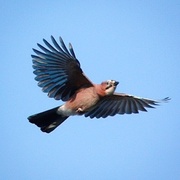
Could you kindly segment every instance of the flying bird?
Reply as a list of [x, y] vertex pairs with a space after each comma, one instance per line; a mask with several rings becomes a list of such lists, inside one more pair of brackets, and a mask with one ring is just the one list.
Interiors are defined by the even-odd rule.
[[30, 122], [40, 127], [41, 131], [48, 133], [52, 132], [56, 128], [62, 123], [70, 116], [77, 115], [84, 115], [85, 117], [96, 118], [105, 118], [109, 116], [113, 116], [117, 114], [128, 114], [137, 113], [140, 111], [147, 111], [146, 108], [152, 108], [157, 105], [161, 102], [166, 102], [170, 99], [168, 97], [158, 101], [134, 96], [122, 93], [115, 93], [115, 90], [119, 82], [114, 80], [110, 80], [104, 81], [100, 84], [95, 84], [91, 81], [86, 76], [81, 68], [80, 63], [76, 57], [73, 48], [69, 42], [69, 51], [63, 41], [61, 37], [59, 39], [60, 43], [59, 45], [52, 35], [51, 36], [52, 43], [51, 44], [44, 39], [43, 40], [46, 46], [47, 47], [37, 44], [41, 51], [33, 49], [36, 55], [32, 55], [32, 58], [34, 73], [36, 75], [35, 80], [38, 81], [38, 86], [41, 87], [43, 92], [48, 93], [49, 98], [53, 98], [56, 100], [61, 100], [65, 102], [64, 104], [49, 110], [33, 115], [28, 117], [29, 121]]

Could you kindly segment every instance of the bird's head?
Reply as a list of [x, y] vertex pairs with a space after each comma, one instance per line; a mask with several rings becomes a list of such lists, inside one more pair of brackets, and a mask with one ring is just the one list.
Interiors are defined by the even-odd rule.
[[113, 94], [116, 88], [119, 83], [118, 81], [112, 80], [109, 80], [102, 82], [101, 85], [102, 86], [104, 90], [106, 95], [110, 95]]

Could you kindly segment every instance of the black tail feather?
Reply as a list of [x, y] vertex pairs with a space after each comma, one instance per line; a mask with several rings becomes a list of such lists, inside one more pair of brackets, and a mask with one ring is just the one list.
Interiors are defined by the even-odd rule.
[[57, 114], [57, 109], [60, 107], [57, 107], [52, 109], [33, 115], [28, 117], [29, 122], [30, 122], [37, 125], [37, 126], [41, 128], [41, 131], [48, 133], [49, 133], [59, 126], [59, 125], [65, 121], [68, 117], [60, 116], [62, 115]]

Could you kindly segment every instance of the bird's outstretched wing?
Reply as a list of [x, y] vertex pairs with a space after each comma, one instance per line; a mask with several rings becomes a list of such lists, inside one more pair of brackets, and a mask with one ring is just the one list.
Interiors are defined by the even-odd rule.
[[83, 87], [88, 87], [93, 86], [93, 85], [89, 79], [85, 76], [80, 66], [80, 64], [76, 57], [71, 44], [69, 44], [69, 52], [65, 45], [61, 37], [59, 38], [60, 42], [60, 46], [52, 35], [51, 37], [51, 41], [52, 39], [53, 46], [50, 44], [44, 39], [43, 40], [47, 48], [46, 48], [39, 44], [37, 44], [42, 51], [42, 52], [38, 50], [34, 49], [32, 50], [38, 55], [32, 55], [33, 61], [34, 74], [36, 75], [35, 80], [39, 81], [38, 82], [38, 86], [40, 86], [44, 92], [48, 93], [48, 96], [57, 99], [55, 100], [60, 100], [67, 101], [75, 92], [77, 90]]
[[86, 113], [85, 112], [85, 117], [88, 117], [92, 118], [96, 117], [97, 118], [101, 118], [99, 117], [105, 118], [108, 116], [113, 116], [117, 114], [126, 114], [139, 113], [139, 111], [147, 111], [146, 108], [154, 108], [154, 106], [159, 104], [161, 101], [165, 102], [169, 100], [169, 98], [164, 98], [163, 100], [159, 101], [152, 100], [144, 98], [141, 98], [125, 94], [115, 93], [115, 94], [108, 96], [103, 97], [94, 109]]

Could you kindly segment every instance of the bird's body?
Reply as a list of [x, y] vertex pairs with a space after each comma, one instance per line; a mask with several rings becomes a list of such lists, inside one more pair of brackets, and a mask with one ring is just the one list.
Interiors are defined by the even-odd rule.
[[83, 88], [77, 91], [65, 104], [60, 107], [59, 106], [58, 113], [60, 114], [68, 116], [73, 115], [81, 115], [86, 112], [87, 112], [91, 109], [96, 105], [100, 98], [99, 94], [97, 94], [95, 87], [89, 87], [87, 88]]
[[[125, 114], [138, 113], [140, 109], [140, 111], [146, 111], [146, 108], [151, 108], [159, 103], [158, 101], [142, 98], [137, 97], [126, 94], [120, 93], [115, 93], [115, 89], [119, 82], [113, 80], [109, 80], [105, 81], [100, 84], [95, 84], [90, 81], [84, 74], [76, 57], [71, 44], [69, 46], [69, 52], [67, 49], [62, 39], [60, 37], [60, 42], [61, 46], [57, 43], [55, 39], [51, 36], [54, 47], [45, 40], [43, 40], [46, 45], [48, 49], [39, 44], [38, 45], [43, 52], [33, 49], [37, 55], [32, 55], [33, 61], [34, 74], [36, 75], [35, 79], [39, 82], [38, 84], [44, 92], [48, 93], [48, 97], [53, 97], [54, 99], [59, 100], [66, 101], [63, 105], [28, 117], [29, 121], [34, 124], [40, 127], [42, 131], [48, 133], [52, 131], [63, 122], [70, 116], [77, 115], [83, 115], [86, 117], [95, 118], [105, 118], [108, 116], [113, 116], [116, 114]], [[165, 102], [169, 100], [169, 98], [166, 98], [161, 101]]]
[[[102, 97], [113, 94], [116, 86], [113, 87], [112, 91], [108, 92], [107, 92], [102, 88], [105, 87], [101, 84], [94, 84], [93, 86], [85, 88], [82, 88], [76, 91], [74, 95], [63, 105], [58, 108], [58, 114], [60, 114], [66, 116], [77, 115], [81, 115], [85, 113], [90, 111], [90, 110], [94, 109]], [[112, 82], [118, 84], [118, 83], [112, 80]]]

